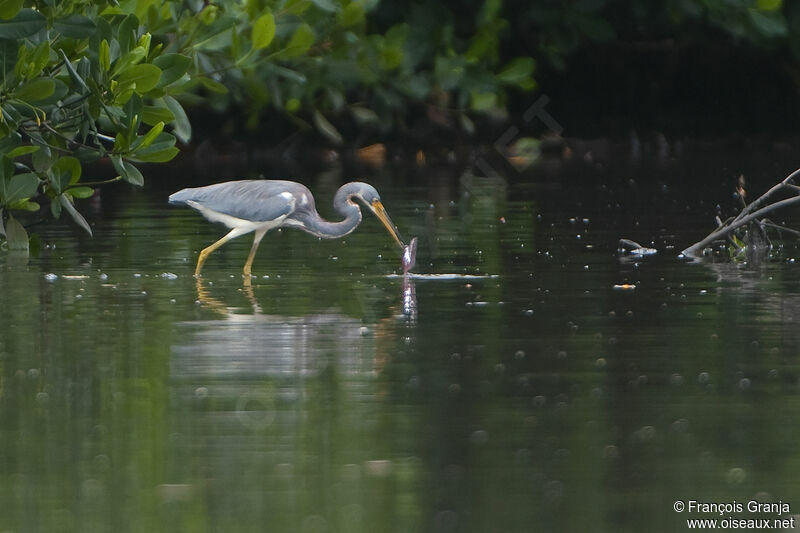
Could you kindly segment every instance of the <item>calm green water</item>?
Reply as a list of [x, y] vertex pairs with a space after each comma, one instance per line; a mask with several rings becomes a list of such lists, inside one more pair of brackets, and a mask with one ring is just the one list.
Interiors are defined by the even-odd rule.
[[[709, 224], [714, 199], [689, 197], [690, 187], [635, 186], [620, 172], [616, 191], [591, 177], [574, 183], [559, 177], [508, 185], [495, 180], [436, 180], [412, 186], [370, 176], [401, 232], [421, 238], [415, 272], [480, 276], [474, 278], [401, 280], [399, 252], [373, 216], [343, 241], [321, 241], [295, 230], [270, 233], [261, 244], [251, 288], [243, 287], [240, 272], [250, 246], [249, 236], [231, 242], [209, 258], [201, 284], [192, 278], [197, 252], [224, 233], [191, 210], [168, 207], [166, 185], [140, 190], [110, 189], [83, 207], [96, 232], [92, 239], [62, 224], [36, 226], [43, 249], [28, 260], [0, 253], [0, 531], [382, 532], [684, 531], [686, 518], [778, 518], [778, 514], [727, 513], [723, 516], [673, 511], [675, 500], [744, 503], [752, 499], [789, 502], [792, 514], [800, 510], [800, 428], [800, 270], [787, 257], [757, 268], [726, 264], [687, 264], [674, 256]], [[619, 260], [614, 249], [620, 236], [655, 244], [660, 254], [637, 262]], [[308, 182], [326, 216], [337, 183], [313, 177]], [[636, 290], [614, 290], [621, 283], [636, 283]], [[716, 181], [713, 194], [729, 194]]]

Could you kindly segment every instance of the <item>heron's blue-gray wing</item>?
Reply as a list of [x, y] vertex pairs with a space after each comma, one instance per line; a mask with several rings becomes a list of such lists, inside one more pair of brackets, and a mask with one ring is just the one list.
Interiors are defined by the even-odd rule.
[[204, 187], [184, 189], [168, 197], [171, 204], [180, 204], [193, 202], [207, 209], [244, 220], [259, 222], [274, 220], [282, 216], [291, 214], [295, 208], [297, 192], [309, 194], [304, 186], [293, 182], [273, 180], [242, 180], [220, 183]]

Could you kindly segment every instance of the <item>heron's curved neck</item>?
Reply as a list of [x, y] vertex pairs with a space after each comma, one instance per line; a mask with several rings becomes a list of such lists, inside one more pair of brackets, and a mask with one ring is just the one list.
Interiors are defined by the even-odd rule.
[[360, 223], [362, 219], [362, 215], [360, 209], [356, 204], [348, 202], [348, 203], [336, 205], [336, 210], [345, 217], [342, 221], [336, 222], [327, 221], [318, 215], [306, 223], [306, 229], [316, 236], [323, 238], [337, 238], [345, 236], [352, 232]]

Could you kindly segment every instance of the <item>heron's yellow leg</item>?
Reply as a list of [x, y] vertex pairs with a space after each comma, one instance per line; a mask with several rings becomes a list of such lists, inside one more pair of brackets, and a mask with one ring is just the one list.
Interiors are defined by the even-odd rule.
[[249, 279], [251, 275], [251, 268], [259, 245], [261, 240], [265, 234], [267, 230], [256, 230], [254, 240], [250, 253], [244, 266], [243, 273], [245, 279]]
[[200, 252], [194, 276], [198, 278], [201, 274], [202, 267], [208, 256], [228, 241], [244, 233], [246, 233], [239, 228], [234, 228], [234, 229], [217, 241]]

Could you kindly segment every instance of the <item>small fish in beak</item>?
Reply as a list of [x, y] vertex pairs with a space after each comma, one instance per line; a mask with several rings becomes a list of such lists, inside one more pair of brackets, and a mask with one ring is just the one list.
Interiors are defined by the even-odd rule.
[[404, 246], [402, 258], [402, 264], [404, 276], [406, 274], [414, 267], [417, 248], [417, 237], [413, 237], [408, 245]]

